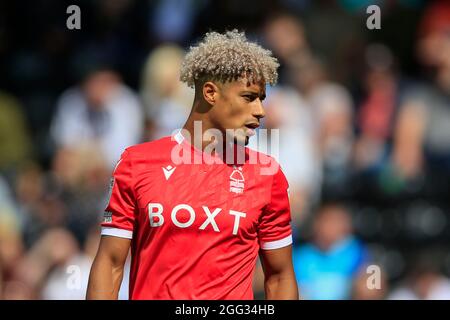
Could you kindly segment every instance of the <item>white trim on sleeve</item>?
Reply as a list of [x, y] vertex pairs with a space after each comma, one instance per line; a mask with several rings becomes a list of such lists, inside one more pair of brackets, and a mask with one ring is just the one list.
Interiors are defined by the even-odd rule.
[[266, 242], [262, 242], [261, 245], [261, 249], [265, 250], [269, 250], [278, 249], [289, 245], [292, 244], [293, 240], [292, 239], [292, 234], [289, 236], [279, 240]]
[[123, 238], [132, 239], [133, 233], [133, 232], [128, 230], [110, 227], [103, 227], [102, 226], [101, 235], [112, 236]]

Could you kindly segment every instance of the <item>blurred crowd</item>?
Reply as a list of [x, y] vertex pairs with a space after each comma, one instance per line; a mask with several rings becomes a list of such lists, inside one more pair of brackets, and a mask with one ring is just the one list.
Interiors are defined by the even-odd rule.
[[[184, 124], [192, 106], [193, 92], [178, 80], [181, 61], [189, 45], [209, 30], [239, 29], [272, 51], [281, 63], [279, 84], [267, 90], [263, 128], [280, 130], [280, 145], [277, 157], [289, 181], [294, 234], [293, 259], [301, 297], [307, 299], [450, 299], [450, 202], [450, 2], [411, 0], [384, 1], [346, 0], [258, 0], [240, 1], [185, 0], [143, 1], [132, 0], [60, 1], [40, 0], [25, 6], [20, 1], [0, 2], [0, 226], [0, 299], [84, 299], [91, 263], [99, 243], [99, 221], [107, 200], [110, 175], [123, 149], [130, 145], [168, 135]], [[81, 30], [66, 30], [66, 7], [77, 3], [81, 9]], [[377, 3], [381, 8], [381, 30], [368, 30], [366, 7]], [[256, 299], [264, 297], [261, 269], [259, 262], [254, 283]], [[127, 281], [125, 276], [120, 297], [127, 298]], [[253, 140], [249, 147], [258, 147]]]

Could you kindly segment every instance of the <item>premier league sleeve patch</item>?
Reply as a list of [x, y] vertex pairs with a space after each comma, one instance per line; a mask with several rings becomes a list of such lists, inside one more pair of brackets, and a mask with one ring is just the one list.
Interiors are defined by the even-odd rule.
[[105, 211], [103, 215], [103, 222], [106, 223], [112, 223], [112, 212], [106, 211]]

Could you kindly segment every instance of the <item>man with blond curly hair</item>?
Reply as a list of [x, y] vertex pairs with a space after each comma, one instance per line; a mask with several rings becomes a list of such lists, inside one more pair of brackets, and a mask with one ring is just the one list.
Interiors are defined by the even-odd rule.
[[291, 249], [292, 242], [291, 221], [286, 178], [273, 158], [245, 147], [265, 114], [263, 104], [266, 84], [274, 85], [277, 80], [278, 61], [269, 51], [246, 39], [245, 34], [234, 30], [222, 34], [210, 31], [197, 46], [190, 47], [181, 69], [181, 79], [196, 90], [193, 107], [184, 127], [171, 136], [127, 148], [118, 163], [113, 174], [110, 197], [102, 225], [102, 236], [97, 255], [92, 266], [87, 294], [87, 299], [117, 299], [128, 251], [131, 246], [130, 299], [253, 299], [252, 280], [258, 254], [260, 255], [265, 277], [266, 299], [298, 299], [298, 291], [292, 264]]

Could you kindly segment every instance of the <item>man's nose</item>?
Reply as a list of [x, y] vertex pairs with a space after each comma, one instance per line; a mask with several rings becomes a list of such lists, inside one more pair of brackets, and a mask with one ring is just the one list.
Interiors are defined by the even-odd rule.
[[261, 100], [258, 97], [255, 102], [255, 106], [253, 110], [253, 116], [259, 119], [264, 118], [265, 116], [265, 111]]

